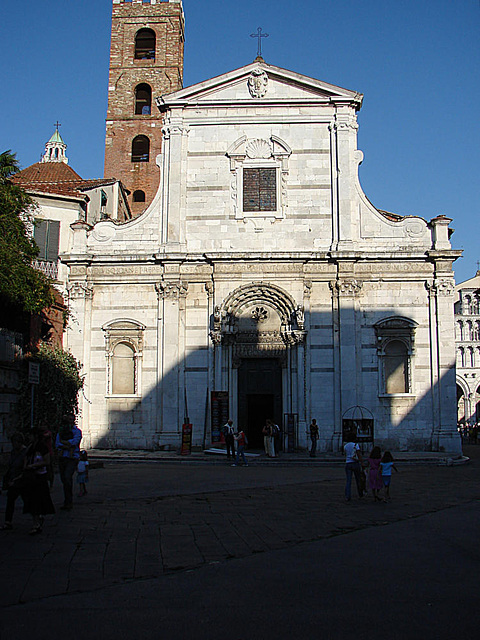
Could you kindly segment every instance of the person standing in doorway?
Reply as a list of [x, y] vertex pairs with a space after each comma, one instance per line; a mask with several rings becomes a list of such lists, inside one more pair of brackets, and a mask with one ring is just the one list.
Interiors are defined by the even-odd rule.
[[319, 429], [315, 419], [312, 419], [309, 429], [310, 430], [311, 448], [310, 453], [310, 457], [316, 457], [316, 453], [317, 441], [319, 438]]
[[235, 459], [235, 443], [233, 422], [230, 418], [224, 426], [223, 431], [226, 445], [227, 455], [227, 459]]
[[275, 437], [273, 421], [271, 419], [267, 419], [265, 425], [262, 430], [264, 437], [264, 443], [265, 449], [267, 456], [271, 457], [275, 457], [274, 439]]
[[356, 441], [356, 434], [350, 433], [347, 437], [347, 441], [344, 446], [344, 452], [346, 456], [345, 473], [346, 471], [345, 499], [348, 503], [351, 499], [351, 491], [352, 477], [354, 474], [357, 487], [358, 494], [360, 498], [363, 497], [363, 490], [361, 480], [362, 468], [361, 470], [362, 456], [360, 448]]
[[56, 448], [59, 454], [58, 461], [59, 471], [64, 493], [64, 503], [61, 510], [71, 510], [73, 506], [73, 476], [76, 470], [80, 454], [80, 444], [82, 437], [82, 433], [75, 423], [75, 416], [71, 414], [64, 417], [62, 426], [56, 438]]
[[266, 419], [266, 423], [262, 429], [262, 433], [264, 438], [264, 444], [265, 454], [270, 457], [270, 439], [272, 435], [272, 432], [271, 423], [270, 419]]

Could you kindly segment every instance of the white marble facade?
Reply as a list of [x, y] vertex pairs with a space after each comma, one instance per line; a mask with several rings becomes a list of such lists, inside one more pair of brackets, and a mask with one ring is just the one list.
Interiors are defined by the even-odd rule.
[[394, 450], [460, 450], [456, 421], [452, 260], [459, 256], [449, 242], [449, 219], [441, 215], [429, 222], [415, 216], [402, 217], [377, 210], [364, 195], [357, 176], [363, 153], [357, 149], [357, 118], [363, 96], [259, 61], [247, 66], [156, 100], [164, 115], [163, 152], [157, 159], [161, 183], [155, 200], [142, 216], [123, 224], [105, 220], [92, 227], [80, 222], [75, 224], [71, 251], [63, 259], [70, 269], [69, 285], [72, 316], [67, 335], [68, 345], [83, 364], [86, 384], [81, 413], [86, 446], [139, 448], [178, 447], [187, 404], [195, 445], [210, 444], [210, 391], [228, 391], [230, 416], [255, 438], [263, 397], [280, 423], [286, 413], [296, 414], [296, 446], [307, 447], [306, 428], [314, 416], [320, 427], [319, 449], [336, 452], [341, 447], [343, 414], [358, 404], [374, 414], [376, 443]]

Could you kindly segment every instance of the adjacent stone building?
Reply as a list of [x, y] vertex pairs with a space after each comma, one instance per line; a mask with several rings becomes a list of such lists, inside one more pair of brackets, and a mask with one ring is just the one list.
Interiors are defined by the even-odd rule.
[[474, 277], [457, 285], [455, 292], [455, 335], [457, 359], [456, 364], [457, 380], [458, 422], [464, 425], [470, 425], [480, 422], [480, 271], [477, 271]]
[[[123, 225], [107, 219], [92, 226], [82, 221], [73, 225], [73, 244], [63, 259], [69, 270], [69, 301], [73, 320], [68, 327], [67, 344], [84, 365], [85, 393], [81, 409], [81, 426], [87, 447], [153, 448], [180, 445], [182, 422], [192, 422], [194, 445], [207, 445], [216, 440], [218, 421], [211, 393], [223, 392], [231, 418], [246, 430], [252, 448], [261, 447], [261, 427], [268, 416], [290, 431], [290, 445], [306, 447], [308, 422], [315, 417], [320, 428], [319, 449], [336, 452], [341, 448], [343, 419], [357, 409], [373, 417], [375, 442], [391, 450], [461, 450], [456, 428], [454, 320], [453, 315], [454, 280], [451, 263], [460, 255], [450, 245], [449, 219], [441, 215], [428, 222], [418, 216], [401, 216], [376, 209], [361, 190], [357, 172], [364, 155], [357, 147], [357, 113], [362, 105], [363, 95], [268, 64], [258, 57], [252, 64], [157, 98], [155, 106], [164, 125], [151, 128], [152, 147], [162, 150], [155, 159], [159, 186], [154, 199], [143, 214]], [[121, 55], [133, 56], [134, 30]], [[151, 3], [152, 11], [165, 5]]]
[[54, 280], [59, 290], [63, 295], [68, 275], [67, 266], [59, 262], [59, 254], [68, 250], [71, 244], [72, 229], [70, 225], [80, 219], [92, 225], [103, 219], [114, 219], [121, 222], [132, 218], [127, 199], [129, 193], [118, 179], [112, 178], [84, 180], [68, 163], [66, 152], [67, 147], [57, 128], [45, 146], [45, 150], [41, 160], [14, 175], [13, 181], [24, 189], [33, 199], [35, 206], [32, 212], [36, 225], [30, 229], [40, 250], [34, 265], [38, 269]]

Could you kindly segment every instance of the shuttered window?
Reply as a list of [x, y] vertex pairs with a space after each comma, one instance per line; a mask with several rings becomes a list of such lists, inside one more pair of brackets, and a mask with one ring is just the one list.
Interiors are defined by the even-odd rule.
[[384, 363], [385, 387], [386, 394], [409, 393], [408, 368], [408, 353], [406, 345], [403, 342], [394, 340], [388, 343], [385, 348]]
[[276, 168], [243, 168], [243, 209], [245, 212], [266, 211], [276, 211], [277, 207]]
[[39, 253], [37, 259], [45, 261], [54, 262], [58, 261], [59, 249], [59, 242], [60, 222], [51, 220], [41, 220], [37, 219], [34, 228], [34, 239], [39, 249]]

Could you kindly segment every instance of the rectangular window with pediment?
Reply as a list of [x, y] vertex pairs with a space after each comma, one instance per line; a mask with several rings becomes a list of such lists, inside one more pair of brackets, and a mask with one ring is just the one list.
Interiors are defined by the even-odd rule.
[[265, 212], [277, 210], [277, 168], [258, 167], [252, 168], [243, 168], [243, 212]]

